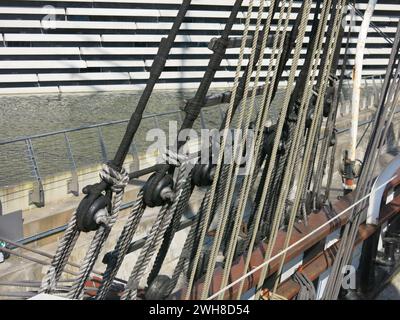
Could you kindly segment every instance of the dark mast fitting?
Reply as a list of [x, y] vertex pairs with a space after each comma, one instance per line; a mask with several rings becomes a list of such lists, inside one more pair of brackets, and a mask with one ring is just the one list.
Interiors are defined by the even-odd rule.
[[[394, 40], [389, 64], [356, 190], [345, 201], [361, 202], [350, 208], [346, 221], [332, 203], [330, 195], [337, 148], [336, 123], [349, 53], [351, 27], [346, 32], [343, 23], [347, 15], [348, 0], [305, 0], [297, 7], [295, 0], [235, 0], [220, 37], [212, 39], [208, 47], [211, 52], [207, 68], [192, 99], [183, 107], [184, 117], [179, 133], [192, 128], [204, 107], [224, 103], [228, 105], [219, 127], [220, 135], [194, 153], [184, 151], [191, 139], [178, 140], [164, 152], [165, 162], [137, 172], [128, 173], [122, 166], [134, 139], [155, 86], [166, 66], [171, 50], [193, 5], [191, 0], [183, 0], [168, 36], [162, 40], [150, 71], [150, 77], [134, 110], [113, 160], [105, 164], [100, 174], [101, 182], [83, 188], [84, 197], [71, 219], [54, 256], [42, 254], [52, 260], [37, 292], [64, 296], [70, 299], [95, 299], [148, 300], [177, 298], [182, 299], [241, 299], [252, 288], [256, 299], [279, 299], [285, 264], [293, 258], [293, 250], [307, 251], [320, 243], [321, 239], [312, 239], [300, 249], [292, 247], [300, 229], [304, 231], [304, 242], [322, 225], [344, 225], [341, 240], [324, 295], [324, 299], [337, 299], [341, 289], [341, 269], [350, 261], [360, 226], [366, 221], [365, 198], [373, 186], [375, 169], [399, 100], [399, 77], [400, 23]], [[150, 174], [139, 192], [112, 251], [101, 257], [102, 252], [118, 219], [125, 190], [130, 180]], [[231, 91], [210, 95], [209, 90], [231, 48], [240, 49], [235, 77]], [[157, 213], [133, 265], [128, 266], [129, 276], [126, 282], [116, 278], [126, 257], [132, 250], [132, 242], [146, 213], [153, 207]], [[172, 272], [166, 272], [167, 255], [173, 248], [184, 217], [194, 196], [201, 195], [199, 209], [195, 212]], [[316, 300], [316, 290], [311, 279], [300, 270], [294, 273], [293, 280], [299, 287], [298, 299]], [[76, 265], [68, 261], [83, 231], [93, 235], [83, 259]], [[95, 293], [89, 294], [86, 286], [93, 273], [100, 277]], [[277, 114], [273, 116], [279, 86], [283, 82], [284, 86]], [[106, 265], [104, 272], [92, 270], [99, 259]], [[243, 27], [243, 33], [237, 38], [234, 26], [239, 22]], [[73, 273], [74, 280], [61, 279], [64, 273]], [[67, 267], [72, 265], [79, 268], [78, 272], [71, 272]], [[242, 132], [236, 139], [232, 139], [232, 132]], [[325, 218], [319, 225], [314, 222], [321, 216]], [[335, 216], [333, 223], [325, 222]], [[35, 288], [38, 283], [28, 283]], [[244, 19], [238, 16], [244, 11]]]

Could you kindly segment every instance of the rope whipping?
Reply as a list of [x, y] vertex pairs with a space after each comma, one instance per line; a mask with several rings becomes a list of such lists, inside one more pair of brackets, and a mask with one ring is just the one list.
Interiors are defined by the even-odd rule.
[[82, 298], [83, 290], [86, 280], [87, 280], [101, 250], [111, 230], [117, 219], [124, 193], [125, 188], [128, 183], [129, 179], [127, 172], [123, 169], [119, 172], [104, 164], [103, 170], [100, 175], [101, 179], [111, 186], [113, 193], [112, 213], [108, 216], [108, 212], [105, 212], [97, 218], [97, 223], [101, 222], [101, 227], [96, 232], [83, 261], [77, 278], [73, 284], [68, 296], [72, 299], [78, 299]]

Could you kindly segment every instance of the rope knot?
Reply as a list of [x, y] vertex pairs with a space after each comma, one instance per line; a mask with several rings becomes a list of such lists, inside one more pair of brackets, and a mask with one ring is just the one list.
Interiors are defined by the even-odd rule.
[[129, 177], [128, 174], [124, 168], [122, 168], [120, 172], [108, 164], [103, 164], [102, 170], [101, 170], [100, 174], [100, 178], [104, 181], [109, 185], [110, 185], [113, 192], [118, 193], [123, 191], [127, 185], [129, 181]]

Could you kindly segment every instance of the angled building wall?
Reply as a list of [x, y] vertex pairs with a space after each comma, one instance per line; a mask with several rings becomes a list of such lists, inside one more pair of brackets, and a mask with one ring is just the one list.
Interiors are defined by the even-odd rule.
[[[3, 0], [0, 4], [0, 94], [35, 93], [53, 93], [120, 90], [131, 90], [140, 89], [145, 82], [160, 39], [167, 34], [179, 8], [180, 0], [10, 0]], [[174, 89], [196, 88], [206, 68], [211, 51], [207, 47], [210, 40], [221, 33], [234, 0], [193, 0], [193, 4], [182, 27], [158, 87]], [[364, 73], [372, 75], [383, 74], [387, 63], [390, 47], [382, 34], [371, 26], [368, 40]], [[397, 0], [380, 0], [372, 21], [388, 38], [393, 38], [400, 15], [400, 5]], [[234, 76], [239, 49], [230, 49], [218, 72], [214, 87], [228, 87]], [[351, 52], [349, 72], [351, 71], [361, 18], [357, 17], [351, 40]], [[245, 0], [243, 10], [234, 27], [234, 35], [240, 36], [243, 30], [242, 23], [247, 9]], [[296, 1], [292, 16], [292, 23], [299, 9], [302, 1]], [[357, 1], [357, 8], [363, 11], [368, 0]], [[258, 13], [254, 12], [254, 24]]]

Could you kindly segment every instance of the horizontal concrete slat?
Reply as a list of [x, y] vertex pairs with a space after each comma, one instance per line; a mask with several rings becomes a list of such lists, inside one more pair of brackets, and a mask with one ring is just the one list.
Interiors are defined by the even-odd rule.
[[99, 16], [103, 16], [138, 17], [157, 17], [161, 16], [160, 10], [156, 9], [131, 9], [123, 8], [125, 9], [107, 8], [66, 8], [66, 15], [78, 15]]
[[5, 6], [1, 6], [0, 9], [0, 14], [27, 14], [31, 15], [33, 14], [42, 15], [53, 14], [60, 15], [64, 15], [65, 13], [65, 9], [63, 8], [58, 8], [46, 6], [42, 7], [27, 7]]
[[[201, 71], [183, 71], [181, 72], [163, 72], [160, 77], [160, 79], [192, 79], [196, 78], [199, 79], [203, 77], [205, 72]], [[235, 72], [233, 71], [217, 71], [216, 74], [216, 78], [231, 78], [235, 76]], [[132, 79], [138, 79], [142, 77], [148, 78], [149, 74], [147, 73], [139, 73], [131, 72], [129, 73]], [[261, 72], [261, 76], [266, 75], [266, 72]]]
[[[180, 0], [117, 0], [121, 3], [142, 4], [173, 4], [178, 5], [183, 2]], [[234, 0], [218, 0], [218, 4], [212, 0], [193, 0], [192, 5], [220, 5], [230, 6], [234, 4]], [[30, 0], [33, 2], [65, 2], [67, 1], [73, 3], [80, 3], [78, 2], [87, 3], [109, 3], [113, 0]], [[244, 6], [248, 6], [250, 0], [244, 0], [243, 3]], [[23, 0], [15, 0], [18, 1], [25, 1]]]
[[[222, 31], [224, 27], [225, 26], [219, 23], [183, 23], [180, 28], [180, 30], [203, 30]], [[166, 30], [170, 30], [172, 26], [173, 23], [156, 23], [138, 22], [137, 24], [136, 22], [137, 28], [137, 29], [142, 30], [151, 30], [153, 29], [158, 30], [162, 29]]]
[[38, 20], [1, 20], [0, 18], [0, 28], [40, 28], [38, 29], [42, 28], [41, 22]]
[[130, 78], [129, 73], [119, 73], [105, 72], [103, 73], [56, 73], [42, 74], [38, 74], [38, 79], [43, 82], [54, 81], [79, 81], [102, 80], [129, 80]]
[[[106, 34], [101, 36], [101, 40], [104, 42], [154, 42], [159, 43], [161, 39], [165, 36], [161, 35], [157, 35], [135, 34], [131, 35], [119, 34]], [[178, 35], [176, 38], [176, 42], [192, 42], [191, 37], [193, 36], [185, 35]]]
[[[94, 72], [69, 75], [63, 72], [57, 76], [57, 72], [45, 80], [46, 76], [40, 81], [53, 81], [50, 79], [61, 79], [55, 81], [92, 81], [95, 85], [97, 80], [129, 79], [145, 80], [148, 76], [148, 72], [132, 72], [126, 77], [117, 74], [129, 74], [125, 72], [120, 72], [120, 68], [142, 68], [151, 66], [152, 58], [138, 64], [135, 59], [143, 55], [155, 56], [160, 39], [166, 35], [183, 0], [116, 0], [112, 2], [125, 4], [125, 7], [113, 8], [110, 0], [15, 0], [12, 5], [0, 6], [0, 14], [14, 14], [0, 21], [0, 27], [18, 29], [18, 33], [7, 32], [4, 40], [7, 47], [0, 47], [0, 57], [7, 55], [26, 56], [25, 61], [30, 61], [29, 56], [35, 55], [54, 56], [45, 60], [44, 65], [50, 66], [49, 60], [65, 61], [64, 55], [80, 55], [87, 66], [95, 68], [107, 68], [115, 71], [103, 76], [101, 72]], [[205, 45], [225, 27], [222, 21], [229, 16], [229, 6], [232, 6], [235, 0], [193, 0], [192, 5], [187, 15], [191, 20], [183, 24], [183, 29], [189, 35], [179, 35], [176, 42], [185, 43], [186, 48], [175, 47], [171, 51], [172, 55], [188, 55], [183, 62], [176, 58], [166, 66], [180, 68], [186, 71], [163, 72], [162, 79], [176, 80], [197, 78], [205, 71], [211, 51]], [[368, 38], [366, 52], [367, 56], [366, 63], [370, 68], [364, 71], [370, 74], [383, 74], [387, 58], [391, 48], [386, 48], [386, 41], [380, 35]], [[377, 5], [373, 21], [379, 23], [380, 29], [392, 38], [394, 34], [398, 15], [387, 12], [400, 10], [400, 5], [388, 4], [383, 1]], [[40, 20], [35, 20], [29, 15], [41, 15], [44, 2], [54, 6], [57, 14], [67, 16], [65, 21], [59, 19], [56, 24], [61, 31], [41, 31], [43, 26]], [[224, 60], [222, 66], [231, 69], [238, 62], [234, 57], [239, 52], [237, 48], [228, 50], [229, 58]], [[137, 17], [167, 18], [158, 23], [143, 22]], [[218, 71], [216, 78], [233, 78], [233, 71]], [[294, 1], [294, 10], [290, 17], [292, 23], [301, 5], [301, 1]], [[353, 33], [358, 34], [362, 19], [357, 16], [357, 26], [353, 28]], [[110, 21], [112, 17], [128, 17], [137, 22], [122, 21], [127, 19]], [[366, 6], [367, 0], [357, 1], [357, 7], [363, 10]], [[32, 48], [19, 47], [19, 42], [32, 42]], [[235, 24], [234, 29], [238, 34], [243, 28], [243, 24]], [[246, 13], [245, 7], [239, 15], [242, 23]], [[84, 21], [77, 21], [74, 16], [84, 16]], [[21, 61], [6, 61], [12, 64], [25, 64]], [[351, 41], [353, 46], [358, 42], [355, 36]], [[252, 14], [253, 20], [258, 16], [255, 9]], [[355, 49], [351, 48], [350, 55], [355, 55]], [[244, 7], [248, 6], [248, 0], [244, 0]], [[151, 43], [151, 47], [143, 48], [147, 43]], [[122, 56], [108, 60], [110, 56]], [[163, 35], [154, 33], [162, 30]], [[376, 33], [372, 26], [369, 31]], [[185, 69], [194, 67], [192, 72]], [[53, 44], [61, 47], [51, 48]], [[135, 42], [139, 43], [139, 47], [134, 46]], [[92, 16], [97, 17], [89, 22]], [[372, 48], [379, 45], [383, 48]], [[305, 44], [310, 40], [306, 37]], [[266, 54], [271, 53], [268, 48]], [[39, 67], [37, 73], [41, 74]], [[33, 67], [42, 62], [37, 62]], [[89, 42], [86, 46], [83, 42]], [[113, 47], [107, 47], [112, 43]], [[307, 31], [312, 27], [308, 26]]]
[[3, 55], [79, 55], [80, 53], [79, 48], [75, 47], [0, 47], [0, 56]]
[[157, 47], [139, 48], [141, 47], [81, 47], [79, 52], [83, 55], [145, 55], [143, 54], [150, 55], [154, 55], [157, 53], [158, 49]]
[[145, 65], [144, 61], [134, 60], [87, 60], [86, 63], [87, 63], [87, 67], [140, 67], [144, 68], [146, 66]]
[[139, 90], [143, 88], [143, 86], [130, 84], [131, 85], [97, 85], [83, 86], [85, 85], [79, 86], [59, 86], [59, 89], [61, 93], [83, 92], [92, 92], [113, 91], [122, 91], [135, 90]]
[[[80, 51], [82, 55], [137, 55], [141, 56], [144, 55], [157, 55], [158, 47], [107, 47], [81, 47]], [[173, 55], [184, 55], [189, 54], [194, 55], [205, 54], [209, 55], [213, 52], [205, 47], [176, 47], [171, 49], [170, 54]], [[239, 49], [233, 49], [238, 52]], [[246, 50], [249, 51], [250, 49]]]
[[[121, 3], [140, 4], [167, 4], [178, 5], [183, 2], [180, 0], [117, 0]], [[226, 6], [232, 6], [235, 0], [218, 0], [218, 2], [214, 0], [193, 0], [191, 5], [196, 5], [219, 6], [217, 7]], [[111, 0], [31, 0], [31, 2], [65, 2], [67, 1], [71, 3], [110, 3]], [[396, 5], [394, 4], [377, 4], [377, 10], [393, 10]], [[357, 3], [357, 7], [360, 9], [365, 9], [366, 5], [365, 0], [364, 3]], [[250, 0], [243, 0], [243, 6], [248, 6]], [[301, 5], [298, 2], [294, 3], [294, 7], [298, 8]], [[16, 2], [26, 2], [26, 0], [13, 0]], [[256, 5], [259, 1], [255, 1]]]
[[4, 60], [0, 60], [0, 69], [53, 69], [51, 68], [58, 69], [79, 69], [86, 68], [86, 64], [85, 61], [77, 60], [55, 60], [51, 61], [35, 60], [16, 60], [12, 61]]
[[1, 74], [0, 77], [0, 83], [14, 83], [23, 82], [21, 83], [28, 82], [37, 82], [38, 80], [38, 78], [36, 74], [20, 74], [22, 75], [16, 74]]
[[8, 88], [0, 88], [0, 95], [8, 95], [13, 94], [11, 95], [22, 94], [44, 94], [55, 93], [59, 93], [59, 89], [56, 85], [51, 87], [28, 87]]
[[136, 30], [137, 26], [135, 22], [125, 22], [103, 21], [59, 21], [58, 20], [54, 22], [55, 28], [60, 29], [76, 29], [78, 30], [87, 29], [106, 30], [104, 29], [119, 30]]
[[94, 34], [47, 34], [25, 33], [4, 33], [4, 40], [7, 42], [100, 42], [101, 40], [100, 35]]

